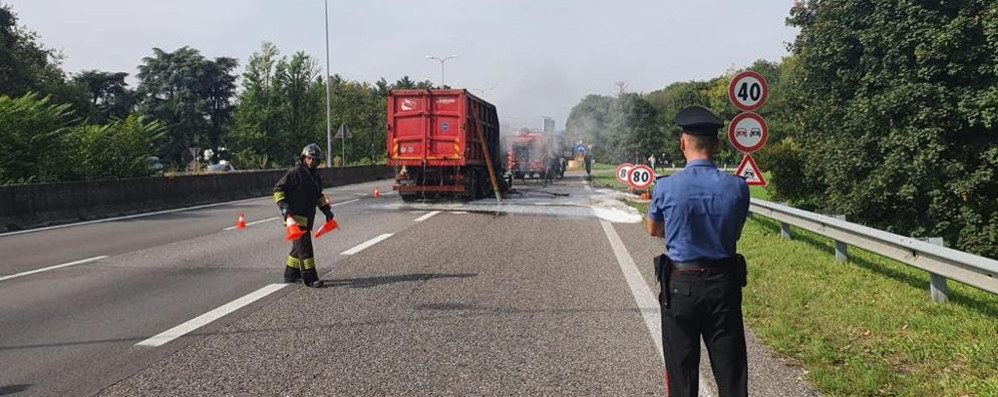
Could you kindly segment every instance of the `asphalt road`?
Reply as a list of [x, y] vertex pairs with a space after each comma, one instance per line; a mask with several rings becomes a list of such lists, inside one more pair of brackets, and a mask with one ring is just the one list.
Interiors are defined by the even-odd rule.
[[[550, 186], [522, 185], [498, 208], [493, 199], [469, 203], [401, 203], [397, 196], [369, 197], [373, 187], [390, 192], [388, 181], [330, 188], [341, 229], [316, 242], [317, 266], [329, 286], [320, 290], [280, 284], [288, 244], [284, 243], [274, 204], [267, 198], [181, 212], [0, 237], [0, 384], [0, 395], [352, 395], [664, 395], [661, 353], [655, 334], [657, 309], [647, 302], [654, 286], [648, 259], [661, 249], [661, 241], [643, 235], [639, 217], [615, 200], [615, 193], [591, 190], [577, 175]], [[750, 337], [753, 395], [812, 395], [799, 379], [801, 370], [783, 364]], [[212, 315], [207, 325], [162, 339], [152, 338]], [[252, 226], [242, 231], [227, 230], [243, 212]], [[90, 258], [98, 260], [32, 274], [23, 273]], [[712, 395], [709, 366], [704, 366], [705, 395]], [[247, 304], [222, 315], [213, 315], [241, 303]]]

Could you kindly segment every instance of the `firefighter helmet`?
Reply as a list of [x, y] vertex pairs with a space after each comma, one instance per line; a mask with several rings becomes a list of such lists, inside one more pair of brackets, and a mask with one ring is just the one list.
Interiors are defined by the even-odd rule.
[[307, 156], [312, 157], [318, 160], [322, 160], [324, 157], [323, 153], [321, 149], [318, 145], [314, 143], [310, 143], [302, 149], [301, 155], [302, 157]]

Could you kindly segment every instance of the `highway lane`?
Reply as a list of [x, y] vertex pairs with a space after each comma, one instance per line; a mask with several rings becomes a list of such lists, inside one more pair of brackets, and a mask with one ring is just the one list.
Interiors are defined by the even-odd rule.
[[[113, 255], [161, 245], [167, 243], [197, 238], [216, 233], [235, 224], [240, 213], [246, 213], [247, 223], [280, 216], [270, 196], [194, 210], [183, 211], [75, 226], [70, 224], [60, 228], [35, 232], [0, 235], [0, 277], [104, 255]], [[332, 197], [334, 204], [357, 199], [368, 198], [375, 187], [390, 192], [391, 183], [386, 180], [331, 188], [324, 191]]]
[[[152, 216], [0, 237], [3, 255], [2, 274], [15, 274], [95, 255], [107, 255], [101, 260], [0, 281], [0, 387], [24, 385], [23, 395], [87, 395], [190, 342], [190, 338], [181, 338], [161, 348], [136, 348], [134, 344], [262, 287], [281, 281], [284, 259], [290, 246], [282, 241], [283, 230], [276, 221], [253, 226], [243, 231], [225, 231], [242, 211], [251, 219], [266, 219], [277, 212], [269, 197], [227, 205]], [[388, 187], [387, 181], [327, 189], [340, 205], [334, 209], [344, 229], [315, 242], [320, 273], [329, 271], [344, 257], [338, 253], [381, 234], [412, 226], [415, 214], [374, 210], [370, 208], [381, 201], [370, 197], [370, 189]], [[252, 305], [196, 332], [204, 332], [225, 324], [256, 307]], [[285, 292], [279, 291], [263, 300], [277, 298]]]
[[[128, 395], [510, 395], [663, 395], [661, 355], [654, 325], [658, 309], [640, 301], [658, 290], [647, 266], [650, 257], [661, 250], [661, 241], [644, 235], [640, 220], [616, 199], [616, 193], [587, 187], [577, 175], [551, 186], [520, 185], [501, 208], [488, 199], [470, 203], [401, 203], [398, 197], [366, 198], [337, 207], [337, 216], [344, 228], [316, 244], [320, 272], [330, 287], [318, 290], [288, 286], [161, 347], [135, 346], [153, 336], [226, 307], [280, 280], [280, 267], [287, 249], [276, 222], [270, 221], [243, 231], [227, 231], [244, 202], [213, 215], [190, 214], [185, 218], [210, 223], [214, 230], [116, 254], [95, 262], [0, 283], [0, 363], [18, 363], [17, 368], [0, 370], [0, 390], [24, 390], [16, 395]], [[775, 396], [808, 395], [799, 370], [782, 365], [750, 336], [750, 386], [754, 395]], [[247, 213], [250, 222], [274, 217], [273, 203], [263, 200]], [[370, 192], [370, 184], [333, 193], [340, 203]], [[705, 396], [714, 395], [704, 359]], [[621, 255], [632, 258], [630, 266], [620, 261]], [[622, 244], [610, 243], [615, 233]], [[158, 231], [169, 238], [177, 232]]]

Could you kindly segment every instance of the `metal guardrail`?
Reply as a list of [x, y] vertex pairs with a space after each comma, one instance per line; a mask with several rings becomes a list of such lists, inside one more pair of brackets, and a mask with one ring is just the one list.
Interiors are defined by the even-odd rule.
[[795, 226], [835, 240], [839, 246], [836, 251], [837, 256], [845, 255], [844, 245], [848, 244], [929, 272], [931, 276], [930, 285], [933, 299], [937, 301], [947, 301], [945, 279], [951, 279], [998, 295], [998, 261], [922, 241], [916, 238], [902, 236], [831, 217], [797, 209], [787, 206], [762, 200], [752, 199], [750, 207], [751, 213], [776, 220], [781, 223], [781, 233], [786, 239], [791, 237], [790, 226]]

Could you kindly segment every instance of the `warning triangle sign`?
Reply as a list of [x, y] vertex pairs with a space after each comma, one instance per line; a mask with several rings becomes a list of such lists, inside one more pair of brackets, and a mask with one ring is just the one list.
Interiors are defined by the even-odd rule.
[[746, 154], [734, 175], [744, 178], [749, 186], [766, 186], [767, 182], [766, 182], [763, 174], [757, 165], [751, 154]]

